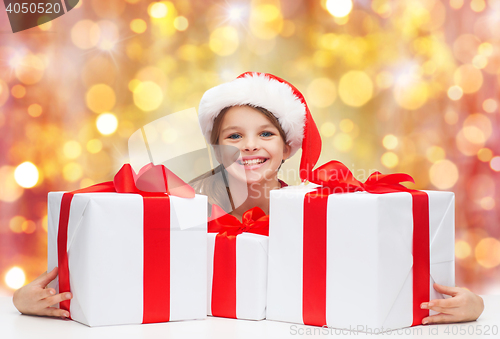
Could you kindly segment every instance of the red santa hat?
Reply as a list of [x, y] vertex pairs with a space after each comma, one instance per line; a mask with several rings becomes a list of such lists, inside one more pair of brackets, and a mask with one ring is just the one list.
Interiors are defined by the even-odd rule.
[[209, 141], [213, 127], [214, 120], [222, 110], [227, 107], [242, 105], [247, 105], [265, 108], [273, 114], [279, 122], [286, 135], [286, 141], [291, 147], [291, 156], [295, 154], [300, 147], [302, 152], [299, 177], [304, 180], [317, 162], [321, 151], [321, 138], [303, 95], [290, 83], [269, 73], [245, 72], [232, 81], [214, 87], [206, 91], [201, 100], [199, 107], [199, 123], [206, 140]]

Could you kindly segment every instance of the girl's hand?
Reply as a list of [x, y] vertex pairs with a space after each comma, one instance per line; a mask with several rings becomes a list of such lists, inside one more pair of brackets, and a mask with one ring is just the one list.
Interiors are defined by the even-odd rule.
[[452, 298], [431, 300], [430, 302], [425, 302], [421, 304], [421, 309], [428, 309], [441, 313], [427, 317], [422, 320], [422, 324], [449, 323], [472, 321], [476, 320], [480, 316], [484, 309], [483, 299], [479, 296], [467, 290], [457, 287], [448, 287], [434, 283], [434, 289], [440, 293], [452, 296]]
[[52, 307], [51, 306], [64, 300], [71, 299], [72, 295], [68, 292], [55, 295], [55, 289], [46, 287], [49, 283], [57, 277], [58, 269], [56, 266], [51, 272], [45, 272], [33, 281], [26, 285], [15, 291], [13, 298], [13, 302], [18, 311], [24, 314], [35, 315], [60, 317], [65, 318], [69, 317], [69, 312], [58, 308]]

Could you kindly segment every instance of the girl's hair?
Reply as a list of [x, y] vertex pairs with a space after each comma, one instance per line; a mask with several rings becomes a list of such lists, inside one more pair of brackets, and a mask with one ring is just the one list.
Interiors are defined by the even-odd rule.
[[[235, 209], [229, 188], [224, 167], [220, 164], [216, 168], [201, 175], [188, 182], [194, 189], [197, 194], [202, 194], [207, 195], [208, 199], [209, 207], [208, 213], [211, 214], [211, 206], [215, 204], [222, 208], [227, 213], [229, 213]], [[213, 127], [210, 138], [210, 145], [219, 145], [219, 136], [222, 125], [222, 121], [226, 113], [232, 106], [222, 109], [221, 111], [217, 116], [214, 121]], [[283, 141], [286, 145], [286, 135], [278, 120], [271, 112], [264, 108], [251, 105], [241, 105], [244, 106], [248, 106], [257, 110], [263, 114], [278, 130]]]

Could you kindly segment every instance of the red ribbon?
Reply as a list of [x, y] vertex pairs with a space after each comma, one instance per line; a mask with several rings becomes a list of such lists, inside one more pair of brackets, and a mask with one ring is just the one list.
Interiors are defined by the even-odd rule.
[[269, 216], [264, 213], [259, 207], [255, 207], [249, 210], [244, 213], [241, 222], [234, 216], [227, 214], [218, 206], [214, 204], [212, 208], [211, 220], [208, 224], [208, 233], [217, 233], [215, 241], [213, 267], [212, 294], [211, 305], [212, 315], [219, 317], [236, 318], [236, 236], [244, 232], [258, 234], [268, 236], [269, 232]]
[[326, 268], [327, 248], [326, 244], [327, 228], [327, 203], [329, 194], [364, 191], [375, 194], [381, 194], [399, 192], [408, 192], [412, 195], [413, 225], [413, 326], [420, 325], [423, 318], [429, 316], [429, 311], [420, 309], [420, 304], [429, 299], [430, 264], [429, 223], [429, 208], [428, 195], [424, 192], [407, 188], [400, 183], [406, 181], [414, 182], [412, 177], [403, 173], [390, 174], [386, 175], [376, 172], [370, 175], [368, 179], [363, 183], [357, 180], [345, 165], [337, 161], [330, 161], [310, 173], [308, 181], [324, 186], [306, 194], [304, 202], [304, 213], [303, 248], [304, 253], [303, 264], [303, 320], [304, 324], [320, 326], [326, 325]]
[[[90, 187], [63, 194], [61, 205], [58, 233], [58, 249], [59, 287], [60, 293], [71, 292], [67, 251], [67, 237], [71, 203], [74, 194], [104, 192], [129, 193], [139, 194], [143, 197], [144, 209], [144, 274], [143, 309], [143, 323], [161, 322], [169, 320], [170, 312], [170, 202], [168, 194], [191, 198], [195, 195], [193, 189], [185, 183], [176, 187], [176, 195], [169, 190], [168, 179], [175, 176], [175, 182], [183, 181], [163, 166], [148, 165], [137, 176], [129, 164], [125, 164], [115, 176], [113, 181], [101, 183]], [[138, 189], [135, 183], [140, 184], [144, 178], [150, 180], [154, 177], [158, 178], [159, 173], [164, 180], [164, 190], [167, 194], [160, 192], [145, 192]], [[70, 299], [60, 302], [61, 309], [70, 311]]]

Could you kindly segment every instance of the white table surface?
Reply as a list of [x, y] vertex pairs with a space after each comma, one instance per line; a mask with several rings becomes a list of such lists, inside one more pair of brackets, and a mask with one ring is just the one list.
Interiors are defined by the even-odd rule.
[[[10, 297], [0, 297], [0, 338], [11, 339], [37, 339], [48, 338], [52, 339], [107, 338], [133, 339], [148, 338], [215, 338], [219, 339], [230, 338], [256, 338], [260, 339], [269, 338], [317, 338], [364, 336], [371, 335], [359, 332], [345, 331], [341, 332], [334, 329], [323, 329], [316, 327], [264, 320], [260, 321], [252, 321], [210, 317], [204, 320], [184, 321], [154, 324], [110, 326], [90, 328], [74, 321], [43, 317], [21, 315], [15, 308]], [[460, 337], [465, 338], [500, 338], [500, 295], [498, 296], [482, 296], [485, 303], [485, 310], [477, 321], [453, 324], [418, 326], [385, 333], [379, 336], [431, 338], [435, 339]], [[467, 333], [460, 336], [460, 331]]]

